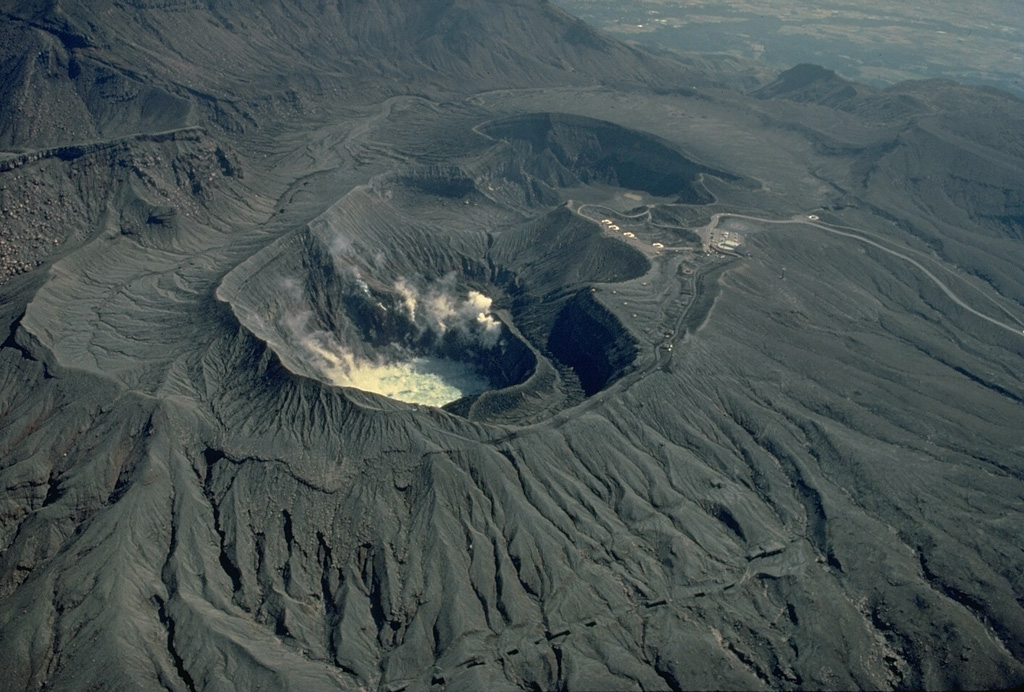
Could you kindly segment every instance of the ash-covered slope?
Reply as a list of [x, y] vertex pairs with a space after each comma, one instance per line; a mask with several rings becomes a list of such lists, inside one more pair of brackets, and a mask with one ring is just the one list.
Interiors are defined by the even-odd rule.
[[680, 80], [685, 71], [609, 39], [559, 9], [538, 0], [494, 3], [472, 0], [302, 2], [298, 0], [254, 4], [222, 0], [214, 2], [132, 2], [113, 0], [91, 3], [5, 1], [0, 8], [5, 24], [0, 79], [8, 96], [0, 107], [0, 148], [32, 148], [153, 131], [212, 121], [232, 131], [264, 126], [275, 116], [377, 101], [394, 94], [425, 94], [453, 87], [468, 91], [499, 87]]
[[842, 78], [833, 71], [814, 64], [800, 64], [784, 72], [773, 82], [760, 88], [754, 92], [755, 96], [762, 99], [780, 98], [803, 103], [813, 103], [835, 107], [840, 107], [871, 89]]
[[[610, 41], [542, 2], [163, 2], [5, 2], [0, 178], [0, 317], [0, 677], [10, 689], [220, 690], [996, 688], [1024, 681], [1021, 404], [1024, 399], [1024, 257], [1013, 194], [1024, 160], [1021, 137], [1024, 106], [1004, 94], [927, 83], [843, 96], [810, 84], [753, 97], [691, 84], [685, 72]], [[493, 388], [436, 409], [333, 384], [323, 371], [323, 350], [381, 365], [440, 352], [484, 373]]]

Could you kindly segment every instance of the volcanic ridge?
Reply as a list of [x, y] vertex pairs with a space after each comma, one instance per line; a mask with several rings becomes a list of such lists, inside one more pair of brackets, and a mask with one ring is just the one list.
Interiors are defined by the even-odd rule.
[[746, 92], [711, 59], [654, 54], [616, 42], [542, 0], [184, 2], [3, 0], [0, 81], [0, 422], [0, 672], [10, 689], [334, 690], [339, 689], [941, 689], [1009, 687], [1024, 681], [1021, 405], [1024, 399], [1023, 103], [1006, 93], [943, 82], [907, 83], [879, 91], [804, 64]]

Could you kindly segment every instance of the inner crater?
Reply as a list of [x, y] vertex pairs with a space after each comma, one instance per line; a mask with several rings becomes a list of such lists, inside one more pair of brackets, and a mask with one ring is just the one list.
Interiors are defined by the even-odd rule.
[[217, 291], [218, 298], [228, 304], [244, 327], [265, 342], [288, 370], [335, 386], [356, 388], [408, 403], [444, 407], [463, 413], [486, 392], [522, 385], [538, 366], [535, 352], [494, 308], [493, 299], [502, 290], [488, 281], [486, 269], [465, 259], [486, 250], [484, 245], [475, 254], [470, 233], [459, 243], [450, 244], [437, 240], [438, 229], [387, 202], [379, 191], [367, 187], [354, 190], [309, 225], [272, 243], [227, 274]]
[[526, 378], [532, 365], [529, 352], [491, 311], [492, 299], [480, 290], [464, 287], [453, 273], [435, 280], [414, 281], [402, 278], [389, 283], [363, 276], [353, 267], [349, 276], [341, 278], [337, 302], [324, 295], [313, 302], [325, 312], [302, 308], [299, 297], [295, 296], [298, 309], [285, 319], [292, 345], [324, 381], [337, 386], [357, 388], [408, 403], [441, 406], [516, 384]]

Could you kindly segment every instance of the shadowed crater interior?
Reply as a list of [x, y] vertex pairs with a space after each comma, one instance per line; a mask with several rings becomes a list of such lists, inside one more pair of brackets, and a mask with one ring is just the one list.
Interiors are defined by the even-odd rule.
[[[536, 355], [492, 310], [493, 287], [488, 285], [480, 271], [463, 272], [455, 253], [441, 251], [432, 266], [402, 255], [391, 240], [391, 251], [369, 249], [376, 231], [406, 234], [407, 249], [418, 255], [424, 245], [414, 239], [420, 229], [370, 191], [358, 189], [308, 227], [282, 238], [237, 267], [222, 282], [217, 296], [228, 303], [244, 326], [268, 344], [288, 370], [335, 385], [360, 389], [410, 403], [440, 406], [474, 399], [486, 391], [505, 388], [527, 380], [536, 367]], [[370, 233], [355, 240], [345, 234], [355, 220]], [[418, 263], [415, 272], [407, 263]], [[376, 206], [378, 214], [368, 214]]]
[[706, 201], [697, 177], [704, 172], [727, 176], [694, 163], [652, 136], [587, 118], [542, 114], [491, 122], [483, 127], [492, 142], [463, 165], [439, 165], [385, 174], [350, 192], [310, 224], [277, 240], [227, 274], [217, 293], [248, 330], [268, 345], [290, 371], [334, 385], [369, 391], [405, 402], [440, 406], [471, 419], [526, 423], [600, 392], [632, 368], [640, 349], [637, 339], [589, 290], [594, 284], [624, 282], [651, 270], [647, 257], [561, 204], [559, 188], [598, 185], [626, 186], [655, 195]]
[[492, 121], [479, 127], [478, 131], [490, 137], [511, 143], [512, 157], [535, 182], [551, 188], [575, 187], [582, 184], [601, 183], [648, 193], [657, 197], [674, 198], [677, 203], [705, 204], [714, 200], [700, 183], [700, 175], [709, 174], [729, 181], [738, 180], [737, 176], [700, 165], [690, 160], [670, 143], [652, 134], [631, 130], [606, 121], [560, 113], [535, 113]]

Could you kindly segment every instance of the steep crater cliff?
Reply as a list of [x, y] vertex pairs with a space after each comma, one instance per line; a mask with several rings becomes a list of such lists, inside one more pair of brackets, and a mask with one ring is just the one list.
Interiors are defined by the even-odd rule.
[[491, 121], [476, 128], [480, 133], [511, 145], [502, 157], [520, 169], [535, 196], [540, 196], [537, 187], [551, 189], [598, 183], [644, 192], [657, 197], [672, 198], [678, 203], [705, 204], [714, 200], [699, 181], [705, 173], [729, 181], [738, 181], [738, 176], [701, 165], [691, 160], [670, 143], [652, 134], [629, 129], [603, 120], [558, 113], [533, 113]]
[[216, 293], [246, 329], [268, 345], [288, 371], [333, 385], [370, 391], [413, 404], [437, 405], [475, 420], [527, 423], [600, 391], [630, 369], [638, 350], [636, 340], [586, 289], [593, 283], [626, 281], [649, 271], [647, 259], [562, 206], [527, 221], [481, 194], [474, 179], [458, 167], [436, 167], [382, 176], [369, 185], [353, 190], [311, 224], [281, 237], [227, 274]]

